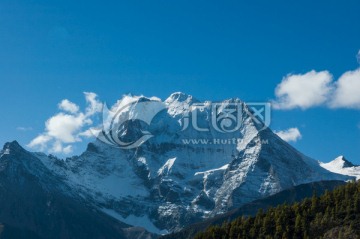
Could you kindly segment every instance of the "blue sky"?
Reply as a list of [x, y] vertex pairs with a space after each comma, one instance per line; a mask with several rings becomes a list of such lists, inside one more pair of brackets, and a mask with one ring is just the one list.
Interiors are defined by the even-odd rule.
[[[123, 95], [128, 93], [165, 98], [175, 91], [186, 92], [201, 100], [221, 100], [237, 96], [245, 101], [274, 101], [281, 105], [272, 114], [272, 128], [278, 131], [297, 127], [302, 137], [291, 144], [304, 153], [319, 160], [328, 161], [343, 153], [351, 161], [360, 164], [360, 103], [354, 95], [360, 92], [356, 70], [359, 66], [356, 56], [360, 48], [360, 1], [329, 1], [325, 2], [303, 1], [118, 1], [106, 3], [98, 1], [32, 1], [1, 0], [0, 5], [0, 103], [1, 112], [0, 144], [16, 139], [24, 146], [44, 131], [45, 121], [59, 112], [58, 105], [64, 98], [75, 103], [84, 111], [86, 104], [83, 92], [95, 92], [100, 100], [112, 104]], [[303, 101], [291, 97], [298, 96], [296, 91], [306, 80], [310, 82]], [[344, 84], [336, 83], [345, 72], [355, 73], [349, 79], [345, 77]], [[81, 152], [85, 147], [84, 143], [77, 143], [74, 149], [75, 154]], [[276, 94], [276, 89], [281, 89], [283, 93]], [[306, 75], [314, 69], [314, 74]], [[340, 96], [349, 95], [350, 99]]]

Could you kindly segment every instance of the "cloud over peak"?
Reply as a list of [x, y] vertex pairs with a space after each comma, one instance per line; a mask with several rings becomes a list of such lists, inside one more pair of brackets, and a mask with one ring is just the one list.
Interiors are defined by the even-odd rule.
[[49, 118], [46, 122], [44, 132], [39, 135], [35, 138], [27, 145], [28, 147], [42, 151], [47, 151], [51, 153], [59, 153], [68, 154], [74, 151], [71, 143], [82, 141], [82, 137], [89, 137], [88, 129], [93, 123], [92, 117], [102, 109], [102, 103], [99, 102], [95, 93], [89, 92], [84, 92], [85, 99], [87, 103], [87, 106], [84, 112], [80, 112], [80, 107], [74, 103], [66, 99], [62, 100], [58, 105], [58, 109], [62, 111]]

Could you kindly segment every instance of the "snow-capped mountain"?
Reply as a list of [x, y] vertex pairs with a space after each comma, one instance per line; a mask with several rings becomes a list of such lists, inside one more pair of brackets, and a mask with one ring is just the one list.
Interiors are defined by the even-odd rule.
[[[156, 110], [161, 106], [164, 109], [153, 118], [149, 125], [145, 125], [135, 120], [140, 113], [154, 113], [155, 108], [145, 108], [140, 104], [153, 100], [145, 97], [135, 97], [132, 106], [127, 108], [124, 114], [129, 120], [115, 133], [128, 138], [136, 138], [145, 133], [151, 136], [138, 147], [130, 149], [115, 147], [100, 140], [90, 143], [84, 153], [78, 156], [62, 160], [39, 153], [32, 153], [31, 156], [40, 160], [55, 177], [60, 178], [77, 195], [103, 212], [120, 221], [130, 225], [142, 227], [153, 233], [162, 234], [180, 229], [187, 225], [222, 213], [297, 185], [312, 182], [331, 180], [349, 180], [351, 177], [331, 172], [320, 166], [318, 162], [302, 154], [281, 139], [269, 129], [265, 128], [250, 115], [251, 109], [243, 102], [238, 99], [231, 99], [219, 103], [219, 113], [229, 115], [228, 106], [241, 106], [239, 116], [242, 123], [236, 131], [219, 132], [212, 123], [212, 102], [201, 103], [192, 96], [181, 93], [175, 93], [163, 102], [159, 101]], [[197, 122], [189, 121], [189, 115], [197, 114]], [[200, 110], [192, 108], [193, 104], [201, 104]], [[229, 126], [229, 121], [224, 121], [224, 127]], [[185, 128], [187, 122], [193, 124]], [[117, 105], [123, 105], [121, 99]]]
[[[214, 130], [210, 123], [211, 113], [211, 102], [206, 102], [198, 113], [198, 126], [209, 131], [200, 131], [190, 127], [181, 132], [183, 121], [192, 112], [191, 105], [199, 102], [191, 96], [181, 93], [175, 93], [163, 102], [165, 110], [152, 121], [149, 129], [155, 136], [136, 149], [120, 149], [98, 141], [91, 143], [83, 154], [60, 163], [58, 159], [49, 159], [46, 155], [36, 154], [49, 169], [62, 177], [85, 198], [89, 198], [106, 213], [128, 224], [145, 227], [149, 232], [162, 233], [179, 229], [202, 218], [211, 217], [247, 203], [302, 183], [325, 180], [344, 180], [349, 178], [332, 173], [320, 167], [316, 161], [303, 155], [281, 139], [268, 129], [260, 130], [253, 118], [246, 114], [247, 106], [238, 99], [231, 99], [220, 103], [223, 105], [238, 104], [242, 106], [242, 124], [238, 131], [225, 134]], [[137, 135], [139, 124], [127, 124], [125, 130], [130, 135]], [[127, 111], [127, 117], [137, 115], [139, 107], [135, 106]], [[224, 140], [239, 139], [235, 143], [215, 144], [215, 140]], [[137, 97], [135, 105], [151, 100], [144, 97]], [[203, 139], [205, 143], [186, 141], [192, 139]]]
[[325, 163], [319, 162], [321, 167], [322, 167], [332, 172], [339, 174], [351, 176], [356, 177], [357, 181], [358, 180], [360, 179], [360, 166], [353, 165], [352, 163], [345, 159], [345, 157], [341, 155], [342, 156], [340, 156], [336, 158], [332, 161], [328, 163]]

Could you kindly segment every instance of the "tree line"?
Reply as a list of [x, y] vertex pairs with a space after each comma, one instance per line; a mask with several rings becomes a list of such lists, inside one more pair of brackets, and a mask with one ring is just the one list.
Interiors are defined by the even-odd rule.
[[196, 235], [195, 239], [263, 239], [277, 238], [282, 239], [295, 238], [312, 239], [316, 238], [323, 239], [335, 238], [344, 239], [360, 238], [360, 182], [353, 181], [339, 187], [332, 191], [326, 191], [323, 195], [318, 197], [314, 194], [312, 198], [307, 198], [299, 202], [292, 205], [281, 204], [275, 208], [270, 208], [265, 212], [260, 209], [256, 215], [251, 217], [240, 217], [230, 222], [226, 222], [219, 226], [212, 226]]

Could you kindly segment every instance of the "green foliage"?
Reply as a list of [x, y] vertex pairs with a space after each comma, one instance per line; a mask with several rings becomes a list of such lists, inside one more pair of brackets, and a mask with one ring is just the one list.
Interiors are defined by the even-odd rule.
[[302, 200], [304, 201], [290, 205], [282, 205], [275, 208], [270, 208], [267, 212], [259, 211], [255, 217], [242, 217], [219, 226], [212, 226], [205, 231], [198, 234], [195, 238], [200, 239], [260, 239], [277, 238], [281, 239], [290, 238], [351, 238], [360, 238], [360, 183], [355, 182], [351, 182], [338, 188], [331, 192], [327, 192], [318, 198], [315, 194], [312, 198]]

